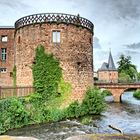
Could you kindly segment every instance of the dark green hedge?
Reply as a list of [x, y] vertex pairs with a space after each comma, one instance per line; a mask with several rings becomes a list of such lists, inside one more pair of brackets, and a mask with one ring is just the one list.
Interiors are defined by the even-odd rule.
[[17, 98], [7, 98], [9, 99], [0, 100], [0, 133], [2, 133], [9, 129], [16, 128], [23, 126], [28, 124], [30, 119], [30, 114], [26, 109], [22, 102], [23, 101]]
[[136, 90], [133, 95], [135, 98], [140, 99], [140, 90]]

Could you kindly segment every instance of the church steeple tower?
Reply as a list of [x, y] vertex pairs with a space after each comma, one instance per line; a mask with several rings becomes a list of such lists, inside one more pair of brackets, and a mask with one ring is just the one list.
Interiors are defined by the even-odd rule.
[[113, 70], [117, 70], [116, 69], [113, 59], [111, 52], [111, 49], [110, 49], [108, 62], [108, 70], [115, 71]]
[[104, 62], [101, 67], [98, 71], [98, 80], [101, 82], [113, 83], [117, 83], [118, 81], [118, 72], [115, 66], [112, 55], [111, 50], [110, 48], [109, 54], [108, 63]]

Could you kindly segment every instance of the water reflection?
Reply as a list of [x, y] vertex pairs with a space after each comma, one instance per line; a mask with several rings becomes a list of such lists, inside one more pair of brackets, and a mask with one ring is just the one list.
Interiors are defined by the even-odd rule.
[[140, 100], [137, 99], [133, 97], [133, 92], [124, 92], [122, 96], [122, 101], [126, 103], [131, 104], [140, 105]]
[[108, 102], [108, 106], [107, 111], [103, 113], [100, 117], [93, 116], [92, 122], [91, 123], [87, 125], [81, 124], [79, 119], [71, 120], [67, 120], [55, 123], [44, 124], [40, 125], [34, 125], [26, 127], [20, 129], [16, 129], [11, 131], [9, 131], [5, 134], [12, 135], [21, 136], [32, 136], [40, 139], [41, 140], [62, 140], [70, 136], [72, 136], [82, 134], [101, 133], [119, 133], [107, 126], [109, 125], [113, 125], [121, 129], [126, 134], [140, 134], [140, 101], [134, 98], [132, 92], [126, 92], [126, 93], [122, 95], [122, 103], [113, 103], [113, 98], [111, 97], [107, 97], [106, 99]]

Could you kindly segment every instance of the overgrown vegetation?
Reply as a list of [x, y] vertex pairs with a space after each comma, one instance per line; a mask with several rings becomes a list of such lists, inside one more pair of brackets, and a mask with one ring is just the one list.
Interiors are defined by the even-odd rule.
[[14, 65], [13, 72], [13, 76], [12, 74], [13, 80], [13, 87], [16, 87], [16, 65]]
[[77, 100], [72, 103], [67, 107], [62, 107], [63, 103], [65, 103], [69, 101], [71, 90], [71, 86], [69, 83], [65, 82], [62, 76], [62, 72], [58, 62], [52, 55], [48, 54], [45, 53], [44, 50], [43, 46], [39, 46], [36, 51], [35, 65], [34, 63], [33, 68], [34, 86], [36, 87], [36, 91], [38, 92], [34, 93], [27, 97], [18, 98], [18, 97], [11, 98], [0, 100], [0, 134], [10, 129], [15, 128], [21, 127], [25, 125], [32, 124], [47, 122], [54, 121], [58, 121], [67, 118], [71, 118], [78, 117], [90, 114], [94, 115], [101, 114], [101, 112], [105, 110], [104, 95], [99, 89], [93, 88], [89, 88], [86, 92], [86, 94], [84, 100], [80, 104]]
[[103, 90], [104, 97], [105, 96], [112, 96], [111, 92], [107, 90]]
[[0, 134], [8, 130], [9, 129], [21, 127], [21, 126], [26, 125], [29, 123], [30, 118], [30, 114], [26, 109], [22, 102], [23, 101], [17, 98], [8, 98], [10, 99], [5, 99], [0, 101]]
[[133, 64], [132, 65], [131, 58], [130, 56], [126, 56], [122, 54], [119, 59], [120, 59], [118, 62], [118, 68], [119, 78], [119, 82], [133, 82], [138, 80], [138, 74], [136, 66]]
[[[97, 115], [101, 114], [101, 112], [105, 110], [104, 96], [100, 90], [98, 89], [89, 88], [86, 93], [85, 99], [84, 99], [82, 103], [80, 103], [76, 101], [72, 103], [66, 108], [61, 109], [59, 105], [63, 103], [64, 100], [60, 100], [65, 98], [65, 97], [64, 93], [62, 96], [56, 97], [53, 99], [48, 103], [41, 99], [43, 98], [41, 94], [37, 93], [35, 93], [27, 97], [23, 98], [15, 98], [17, 97], [5, 99], [0, 101], [0, 134], [3, 133], [8, 130], [13, 128], [17, 128], [30, 124], [35, 124], [40, 123], [53, 121], [53, 122], [68, 118], [76, 118], [87, 115]], [[54, 107], [51, 106], [54, 101], [57, 105], [57, 100], [58, 102], [58, 106], [54, 105]], [[83, 119], [83, 123], [87, 123], [88, 122], [88, 118], [84, 120]]]
[[140, 90], [136, 90], [133, 94], [134, 97], [138, 99], [140, 99]]
[[46, 54], [43, 45], [42, 47], [41, 45], [37, 47], [36, 52], [36, 56], [35, 61], [33, 65], [33, 69], [34, 87], [35, 87], [37, 92], [41, 94], [42, 94], [43, 98], [46, 99], [51, 96], [54, 95], [56, 95], [58, 91], [58, 85], [62, 77], [62, 71], [59, 65], [59, 62], [56, 58], [55, 60], [52, 54]]

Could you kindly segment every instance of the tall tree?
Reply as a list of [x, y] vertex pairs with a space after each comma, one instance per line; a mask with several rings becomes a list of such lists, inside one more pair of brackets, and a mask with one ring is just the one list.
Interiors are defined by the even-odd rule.
[[126, 56], [122, 54], [123, 55], [120, 55], [118, 63], [117, 61], [118, 65], [118, 70], [120, 78], [121, 78], [122, 74], [123, 75], [123, 79], [124, 79], [124, 75], [126, 75], [126, 77], [130, 77], [131, 80], [136, 80], [137, 78], [137, 74], [138, 76], [136, 65], [132, 64], [131, 59], [131, 57], [130, 56]]

